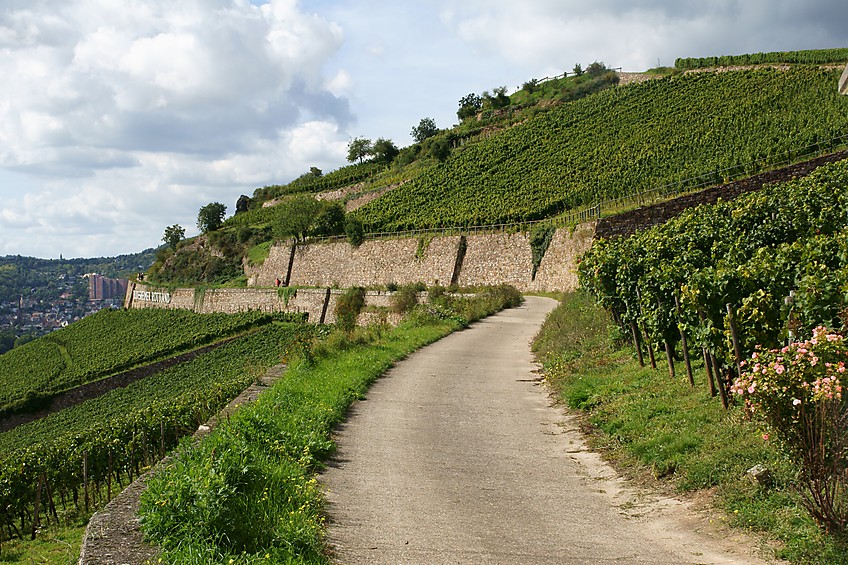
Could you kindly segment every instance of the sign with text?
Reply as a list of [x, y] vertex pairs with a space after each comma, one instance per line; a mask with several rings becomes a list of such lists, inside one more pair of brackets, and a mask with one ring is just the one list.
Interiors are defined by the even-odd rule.
[[136, 301], [152, 302], [157, 303], [170, 303], [171, 299], [170, 293], [166, 292], [139, 291], [133, 291], [133, 300]]

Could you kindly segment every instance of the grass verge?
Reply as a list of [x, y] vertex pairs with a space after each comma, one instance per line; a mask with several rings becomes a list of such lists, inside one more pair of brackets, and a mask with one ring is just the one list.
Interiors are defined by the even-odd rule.
[[[663, 365], [656, 371], [638, 366], [633, 348], [624, 342], [617, 327], [587, 294], [567, 294], [559, 307], [549, 316], [533, 346], [543, 363], [546, 379], [563, 403], [582, 412], [584, 429], [593, 448], [598, 449], [626, 476], [685, 496], [707, 492], [730, 525], [746, 529], [764, 539], [763, 549], [794, 563], [848, 563], [846, 543], [820, 531], [801, 505], [793, 487], [795, 476], [793, 466], [762, 438], [762, 433], [743, 418], [740, 407], [723, 410], [718, 399], [710, 397], [703, 365], [695, 365], [695, 388], [689, 387], [682, 364], [677, 365], [677, 378], [671, 379]], [[746, 471], [758, 463], [769, 469], [773, 480], [769, 486], [759, 486], [747, 477]]]
[[328, 563], [324, 540], [323, 500], [315, 474], [335, 449], [330, 435], [334, 426], [343, 421], [350, 405], [364, 394], [370, 384], [395, 363], [417, 349], [440, 338], [475, 319], [521, 302], [515, 289], [501, 288], [482, 291], [476, 298], [441, 297], [438, 302], [414, 307], [400, 328], [363, 327], [348, 335], [337, 330], [303, 355], [305, 359], [292, 365], [284, 377], [254, 404], [242, 409], [199, 444], [183, 443], [173, 464], [148, 482], [148, 488], [142, 497], [141, 513], [145, 534], [163, 548], [163, 562], [187, 564], [230, 563]]

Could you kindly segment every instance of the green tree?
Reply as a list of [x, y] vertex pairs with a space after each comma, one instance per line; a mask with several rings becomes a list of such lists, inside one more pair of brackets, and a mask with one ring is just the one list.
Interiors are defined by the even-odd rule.
[[505, 85], [494, 89], [492, 95], [485, 91], [483, 94], [482, 106], [485, 108], [491, 108], [493, 109], [502, 108], [510, 105], [511, 101], [510, 97], [506, 94], [507, 88]]
[[348, 242], [354, 247], [361, 245], [365, 237], [364, 229], [361, 221], [351, 215], [346, 215], [344, 227]]
[[349, 141], [348, 146], [348, 151], [347, 160], [352, 163], [357, 161], [361, 164], [365, 158], [372, 154], [373, 149], [371, 140], [364, 138], [357, 137]]
[[321, 201], [321, 205], [315, 216], [310, 229], [310, 235], [323, 236], [339, 235], [344, 232], [345, 218], [345, 209], [339, 202]]
[[418, 125], [412, 128], [410, 135], [416, 143], [420, 143], [429, 138], [437, 134], [439, 130], [434, 120], [430, 117], [426, 117], [421, 119]]
[[482, 98], [475, 93], [471, 93], [460, 99], [457, 114], [458, 118], [462, 121], [468, 118], [475, 116], [482, 108]]
[[581, 76], [584, 72], [580, 63], [575, 63], [574, 67], [572, 72], [577, 76]]
[[595, 61], [586, 68], [586, 73], [593, 77], [597, 77], [603, 74], [608, 70], [604, 63]]
[[391, 140], [380, 138], [374, 142], [371, 153], [376, 161], [381, 162], [387, 165], [391, 163], [399, 153], [399, 149], [397, 147]]
[[450, 154], [451, 149], [449, 143], [444, 139], [439, 139], [433, 141], [429, 146], [429, 155], [440, 162], [444, 162]]
[[206, 233], [217, 230], [222, 225], [226, 209], [226, 205], [216, 202], [212, 202], [200, 208], [197, 218], [197, 226], [201, 233]]
[[165, 228], [164, 234], [162, 241], [168, 245], [171, 249], [176, 250], [178, 244], [185, 236], [185, 230], [180, 225], [177, 224], [170, 226]]

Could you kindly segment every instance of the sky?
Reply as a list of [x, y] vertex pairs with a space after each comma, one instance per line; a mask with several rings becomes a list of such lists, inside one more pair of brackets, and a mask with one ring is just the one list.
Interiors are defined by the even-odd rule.
[[195, 236], [197, 211], [208, 202], [223, 202], [232, 215], [238, 197], [264, 185], [287, 183], [315, 166], [328, 172], [346, 164], [347, 142], [356, 137], [391, 139], [399, 148], [411, 144], [410, 131], [424, 117], [433, 118], [440, 129], [455, 125], [459, 98], [505, 85], [510, 93], [529, 79], [555, 75], [597, 61], [628, 72], [673, 65], [675, 58], [774, 51], [848, 47], [848, 4], [843, 0], [520, 0], [0, 0], [0, 255], [16, 254], [46, 258], [97, 257], [131, 253], [160, 245], [165, 226], [179, 224]]

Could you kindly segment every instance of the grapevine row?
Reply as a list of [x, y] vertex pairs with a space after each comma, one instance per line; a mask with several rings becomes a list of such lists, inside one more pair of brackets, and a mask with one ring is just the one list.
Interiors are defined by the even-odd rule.
[[669, 222], [627, 238], [596, 241], [579, 266], [579, 280], [616, 319], [637, 344], [647, 341], [649, 353], [665, 350], [673, 374], [673, 355], [683, 338], [714, 372], [716, 389], [723, 398], [740, 361], [758, 346], [777, 347], [789, 339], [808, 334], [817, 325], [840, 326], [846, 302], [843, 292], [848, 286], [848, 165], [845, 161], [823, 166], [809, 176], [748, 194], [731, 201], [691, 209]]
[[140, 309], [128, 311], [105, 309], [44, 337], [7, 352], [0, 357], [0, 414], [35, 408], [57, 393], [119, 371], [180, 351], [197, 347], [271, 321], [273, 314], [258, 312], [248, 312], [240, 314], [199, 314], [186, 310]]
[[95, 486], [130, 479], [138, 475], [144, 465], [157, 459], [183, 436], [189, 433], [252, 382], [268, 367], [285, 359], [287, 353], [299, 341], [309, 338], [315, 327], [301, 324], [273, 324], [196, 359], [79, 405], [51, 415], [39, 421], [20, 426], [0, 436], [0, 536], [19, 535], [33, 522], [36, 495], [43, 480], [63, 504], [73, 500], [79, 508], [82, 504], [79, 490], [85, 480]]
[[799, 51], [757, 53], [740, 55], [698, 58], [678, 58], [675, 62], [675, 69], [692, 69], [763, 64], [824, 64], [835, 63], [844, 64], [848, 59], [848, 49], [841, 48], [839, 49], [830, 49]]
[[822, 143], [848, 131], [848, 99], [837, 94], [838, 71], [800, 66], [787, 71], [764, 69], [676, 76], [610, 90], [537, 114], [525, 123], [454, 151], [447, 161], [354, 212], [368, 231], [396, 231], [447, 226], [513, 223], [544, 218], [580, 206], [630, 195], [689, 178], [748, 165], [751, 173], [785, 157], [793, 149]]

